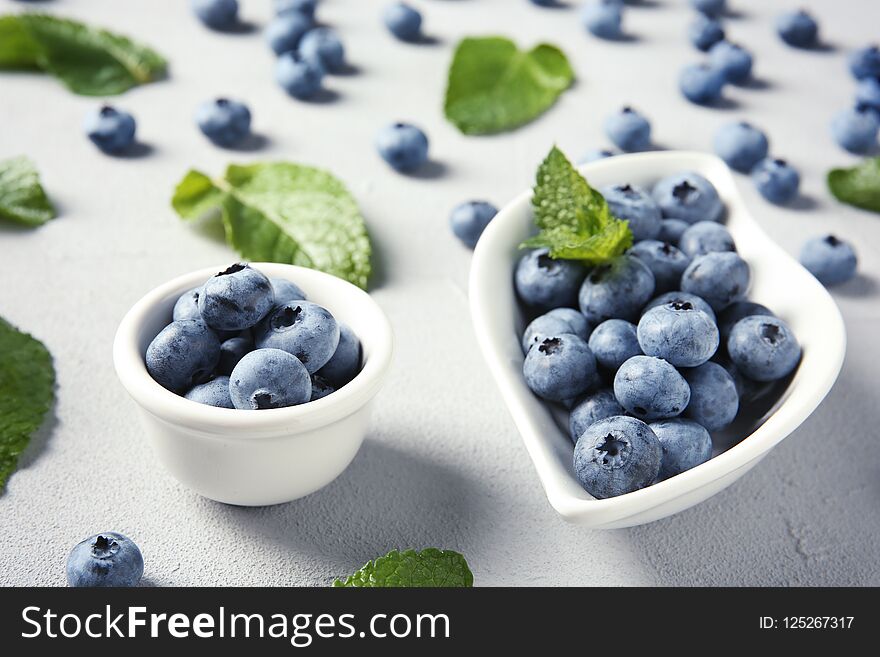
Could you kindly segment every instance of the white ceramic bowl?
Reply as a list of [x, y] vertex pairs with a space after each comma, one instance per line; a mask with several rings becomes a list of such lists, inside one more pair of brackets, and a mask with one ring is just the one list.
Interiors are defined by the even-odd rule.
[[738, 251], [752, 268], [752, 286], [749, 299], [766, 305], [790, 325], [804, 349], [799, 368], [775, 405], [759, 418], [745, 426], [738, 424], [740, 441], [725, 439], [724, 444], [736, 443], [726, 451], [716, 441], [716, 456], [704, 464], [653, 486], [617, 497], [597, 500], [584, 491], [574, 475], [572, 464], [573, 444], [548, 405], [532, 394], [523, 381], [520, 337], [525, 323], [513, 289], [513, 267], [523, 252], [517, 246], [534, 231], [528, 191], [501, 210], [483, 234], [474, 253], [470, 278], [470, 305], [478, 342], [524, 441], [551, 505], [566, 519], [593, 528], [611, 528], [637, 525], [660, 519], [701, 502], [737, 480], [806, 419], [828, 393], [840, 372], [845, 352], [846, 339], [844, 323], [836, 304], [821, 284], [764, 233], [744, 205], [727, 165], [713, 155], [685, 152], [656, 152], [618, 156], [585, 165], [579, 168], [593, 187], [626, 182], [650, 188], [659, 178], [690, 169], [703, 175], [714, 184], [727, 208], [727, 226], [736, 240]]
[[150, 342], [170, 320], [174, 302], [183, 292], [201, 284], [226, 266], [205, 269], [183, 275], [154, 289], [134, 305], [121, 322], [114, 341], [113, 358], [119, 380], [138, 405], [144, 429], [160, 462], [181, 482], [205, 497], [231, 504], [253, 506], [283, 503], [310, 494], [331, 482], [350, 464], [366, 435], [372, 399], [380, 389], [389, 370], [392, 354], [392, 330], [384, 313], [367, 293], [339, 278], [310, 269], [274, 263], [252, 263], [270, 278], [287, 278], [301, 287], [311, 300], [329, 309], [337, 319], [349, 325], [360, 339], [363, 347], [363, 369], [349, 384], [325, 398], [299, 406], [253, 411], [217, 408], [193, 402], [164, 389], [149, 376], [143, 357]]

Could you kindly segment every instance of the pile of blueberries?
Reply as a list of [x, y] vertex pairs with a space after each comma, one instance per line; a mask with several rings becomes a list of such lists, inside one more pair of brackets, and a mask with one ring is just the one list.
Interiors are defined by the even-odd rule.
[[151, 341], [145, 356], [148, 373], [163, 387], [196, 402], [222, 408], [256, 410], [292, 406], [323, 398], [350, 382], [361, 368], [361, 345], [359, 339], [347, 325], [337, 321], [326, 308], [306, 300], [306, 295], [297, 285], [285, 279], [272, 279], [246, 264], [235, 264], [211, 278], [203, 285], [186, 292], [175, 303], [171, 322]]
[[[514, 275], [516, 294], [532, 318], [522, 337], [524, 381], [538, 397], [569, 409], [570, 436], [575, 443], [574, 470], [585, 490], [599, 499], [634, 491], [680, 473], [710, 459], [713, 447], [711, 433], [724, 429], [737, 417], [741, 404], [769, 395], [774, 383], [792, 374], [800, 361], [801, 347], [788, 325], [764, 306], [746, 300], [751, 277], [749, 264], [738, 255], [733, 238], [722, 222], [726, 210], [714, 186], [698, 173], [686, 172], [661, 179], [650, 192], [628, 183], [600, 189], [614, 215], [629, 222], [635, 244], [624, 256], [588, 270], [581, 262], [550, 258], [546, 249], [531, 250], [519, 260]], [[855, 271], [855, 257], [850, 245], [830, 236], [817, 240], [808, 250], [806, 262], [819, 277], [838, 282]]]

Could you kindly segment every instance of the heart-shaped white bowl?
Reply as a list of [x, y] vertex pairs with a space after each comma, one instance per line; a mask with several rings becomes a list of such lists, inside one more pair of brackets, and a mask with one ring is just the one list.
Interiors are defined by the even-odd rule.
[[649, 189], [662, 177], [684, 171], [699, 172], [714, 184], [726, 206], [726, 224], [736, 241], [738, 251], [752, 268], [752, 286], [749, 299], [766, 305], [790, 325], [804, 349], [799, 368], [769, 410], [746, 423], [738, 422], [734, 428], [740, 435], [716, 440], [716, 455], [706, 463], [650, 487], [613, 498], [597, 500], [583, 490], [573, 473], [571, 440], [550, 406], [532, 394], [523, 380], [520, 338], [525, 322], [513, 288], [513, 269], [522, 252], [518, 245], [535, 231], [530, 204], [531, 192], [523, 193], [500, 211], [482, 235], [474, 254], [469, 285], [472, 317], [479, 344], [528, 450], [551, 505], [567, 520], [594, 528], [617, 528], [647, 523], [684, 510], [714, 495], [743, 475], [812, 413], [833, 386], [843, 362], [847, 342], [842, 316], [828, 292], [815, 278], [764, 233], [744, 205], [728, 167], [716, 156], [689, 152], [655, 152], [611, 157], [579, 168], [593, 187], [629, 182]]

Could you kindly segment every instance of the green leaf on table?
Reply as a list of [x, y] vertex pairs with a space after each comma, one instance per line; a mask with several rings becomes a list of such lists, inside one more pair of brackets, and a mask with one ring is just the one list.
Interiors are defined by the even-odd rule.
[[190, 171], [177, 186], [171, 205], [183, 219], [196, 219], [211, 211], [219, 210], [222, 215], [227, 240], [245, 259], [293, 264], [325, 271], [366, 289], [371, 270], [371, 246], [364, 221], [355, 201], [341, 181], [326, 171], [295, 163], [276, 162], [229, 166], [223, 180], [213, 180], [199, 171]]
[[857, 207], [875, 212], [880, 212], [880, 157], [866, 159], [856, 167], [834, 169], [829, 172], [827, 178], [829, 188], [833, 195], [840, 201]]
[[594, 265], [606, 262], [624, 253], [632, 244], [632, 235], [627, 222], [613, 217], [603, 196], [591, 187], [558, 148], [554, 147], [539, 167], [533, 192], [532, 203], [535, 224], [539, 229], [539, 234], [523, 242], [522, 246], [532, 248], [548, 248], [551, 258], [580, 260]]
[[386, 555], [369, 562], [355, 573], [344, 580], [337, 579], [334, 583], [334, 587], [473, 587], [473, 576], [464, 557], [455, 551], [427, 548], [420, 551], [409, 549], [403, 551], [393, 550]]
[[93, 96], [103, 96], [119, 94], [135, 86], [161, 78], [166, 73], [167, 63], [163, 57], [151, 49], [120, 35], [75, 21], [42, 14], [26, 13], [0, 17], [0, 69], [25, 70], [39, 69], [58, 78], [74, 93]]
[[21, 332], [0, 317], [0, 491], [4, 487], [8, 478], [15, 469], [20, 455], [29, 443], [31, 435], [39, 428], [54, 399], [54, 387], [55, 375], [51, 356], [43, 344], [29, 335]]
[[29, 226], [36, 226], [44, 224], [55, 216], [55, 211], [40, 182], [39, 175], [33, 163], [29, 158], [22, 156], [0, 161], [0, 218]]
[[490, 134], [510, 130], [532, 121], [553, 105], [560, 94], [570, 86], [574, 78], [574, 73], [564, 53], [555, 46], [542, 43], [528, 51], [520, 51], [514, 42], [502, 37], [469, 38], [462, 40], [457, 46], [449, 72], [445, 100], [445, 116], [465, 134]]

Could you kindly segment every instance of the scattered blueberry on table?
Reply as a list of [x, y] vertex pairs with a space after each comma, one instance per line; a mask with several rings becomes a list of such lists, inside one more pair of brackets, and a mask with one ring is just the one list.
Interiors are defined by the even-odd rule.
[[880, 77], [880, 46], [876, 45], [872, 45], [853, 51], [849, 56], [849, 65], [851, 73], [855, 78], [860, 80], [870, 77]]
[[855, 275], [857, 266], [857, 257], [854, 249], [851, 244], [832, 235], [820, 236], [806, 241], [801, 250], [799, 259], [802, 265], [809, 271], [822, 283], [827, 286], [831, 286], [843, 283], [851, 279]]
[[381, 128], [376, 138], [376, 147], [381, 157], [394, 169], [400, 172], [407, 173], [413, 172], [424, 164], [428, 158], [429, 141], [424, 132], [416, 126], [406, 123], [398, 122]]
[[680, 72], [678, 80], [679, 88], [683, 96], [691, 102], [700, 105], [708, 105], [717, 101], [721, 98], [726, 80], [723, 71], [707, 63], [698, 63], [685, 66]]
[[345, 50], [342, 42], [335, 31], [327, 27], [317, 27], [305, 33], [299, 44], [299, 54], [303, 59], [321, 67], [326, 73], [338, 73], [344, 70], [346, 65]]
[[619, 111], [610, 115], [604, 121], [604, 132], [614, 145], [626, 152], [647, 151], [651, 145], [651, 126], [649, 121], [636, 110], [626, 105]]
[[241, 142], [251, 134], [251, 113], [249, 109], [244, 103], [226, 98], [216, 98], [218, 99], [203, 103], [196, 109], [195, 120], [200, 130], [210, 141], [219, 146], [226, 147], [233, 146]]
[[204, 25], [212, 29], [221, 31], [231, 29], [237, 24], [239, 7], [237, 0], [191, 0], [191, 6], [194, 13]]
[[124, 535], [114, 532], [105, 532], [85, 539], [75, 546], [68, 557], [66, 569], [68, 583], [72, 587], [133, 587], [138, 585], [144, 573], [144, 561], [140, 550], [136, 544]]
[[297, 51], [305, 34], [315, 26], [312, 18], [302, 13], [295, 11], [284, 13], [273, 19], [265, 29], [265, 38], [272, 51], [277, 55]]
[[711, 47], [709, 51], [709, 60], [712, 67], [723, 74], [726, 81], [735, 84], [743, 84], [752, 76], [753, 58], [751, 53], [742, 46], [728, 41], [720, 41]]
[[800, 184], [800, 176], [797, 170], [784, 159], [764, 158], [752, 169], [751, 176], [756, 187], [765, 199], [776, 204], [787, 204], [797, 197]]
[[859, 104], [854, 107], [841, 111], [834, 115], [831, 122], [831, 132], [834, 139], [841, 148], [856, 154], [863, 154], [867, 153], [876, 147], [880, 125], [880, 116], [870, 106]]
[[690, 5], [698, 11], [709, 17], [716, 18], [722, 15], [726, 9], [726, 0], [690, 0]]
[[406, 2], [395, 2], [388, 5], [382, 13], [382, 20], [389, 32], [401, 41], [414, 42], [421, 38], [422, 14]]
[[325, 73], [320, 66], [302, 58], [294, 52], [287, 52], [278, 57], [275, 67], [275, 78], [279, 85], [292, 97], [302, 100], [307, 100], [315, 97], [322, 88], [322, 81]]
[[725, 31], [720, 21], [708, 17], [703, 14], [699, 14], [688, 27], [688, 37], [694, 47], [701, 51], [706, 52], [714, 45], [725, 39]]
[[622, 27], [624, 8], [623, 0], [591, 0], [583, 5], [581, 12], [581, 20], [588, 31], [595, 36], [605, 39], [619, 39], [622, 35]]
[[721, 158], [734, 170], [747, 173], [761, 160], [767, 156], [769, 149], [769, 140], [764, 132], [746, 121], [740, 121], [723, 125], [715, 133], [713, 144], [715, 152]]
[[776, 22], [776, 30], [782, 40], [788, 45], [799, 48], [812, 48], [818, 45], [819, 26], [814, 17], [804, 9], [785, 13], [779, 16]]
[[485, 229], [499, 210], [493, 205], [485, 201], [468, 201], [455, 207], [450, 216], [450, 223], [452, 231], [459, 240], [468, 247], [473, 249]]
[[281, 15], [294, 12], [302, 14], [310, 19], [314, 19], [317, 5], [317, 0], [274, 0], [273, 4], [276, 15]]
[[129, 113], [108, 105], [104, 105], [99, 109], [88, 114], [84, 122], [84, 129], [88, 137], [102, 152], [113, 155], [120, 155], [135, 142], [136, 122], [133, 116]]

